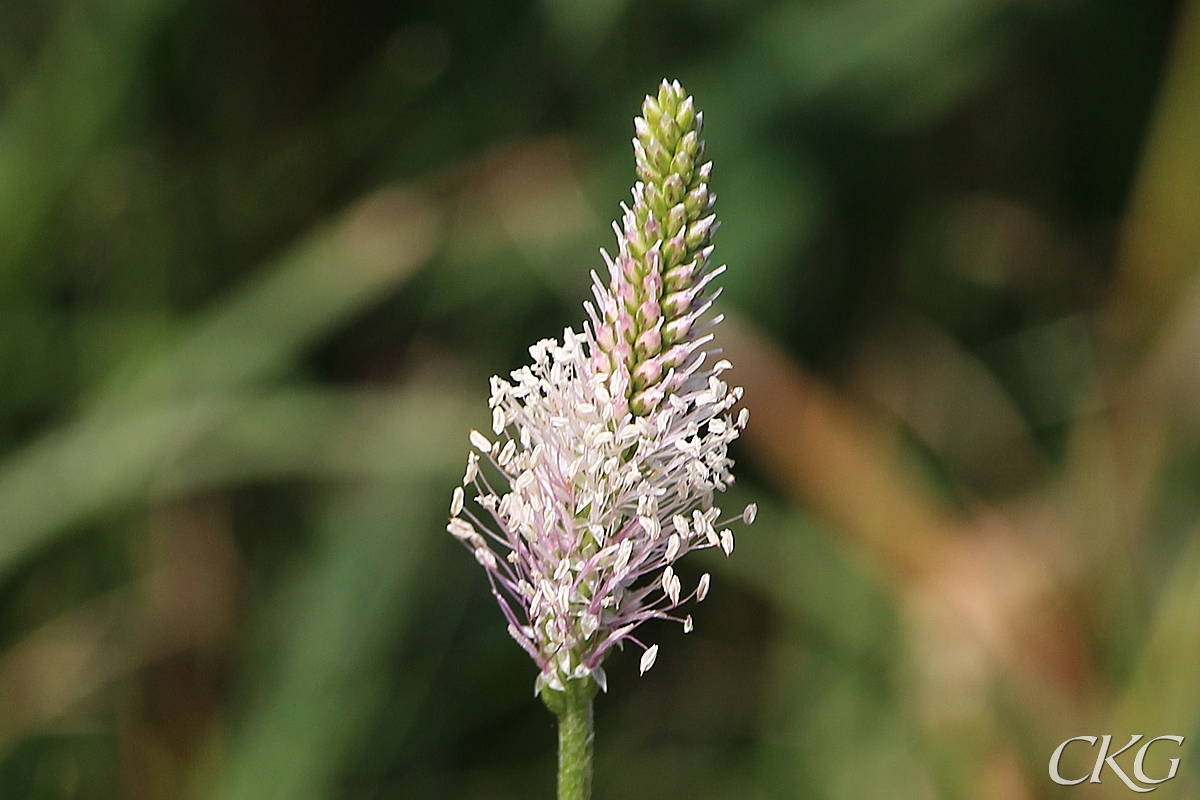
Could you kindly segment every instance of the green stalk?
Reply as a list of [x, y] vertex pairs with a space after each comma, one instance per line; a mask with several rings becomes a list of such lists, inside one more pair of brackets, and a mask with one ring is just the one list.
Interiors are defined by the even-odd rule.
[[558, 715], [559, 727], [558, 800], [590, 800], [592, 794], [593, 752], [593, 699], [597, 691], [596, 683], [590, 679], [567, 681], [566, 692], [542, 691], [547, 706]]

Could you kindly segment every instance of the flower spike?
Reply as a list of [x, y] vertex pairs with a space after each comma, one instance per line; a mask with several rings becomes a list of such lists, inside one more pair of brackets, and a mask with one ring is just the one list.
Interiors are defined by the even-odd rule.
[[728, 447], [746, 425], [746, 413], [731, 416], [742, 389], [728, 387], [718, 376], [731, 365], [724, 359], [706, 367], [712, 336], [706, 330], [721, 320], [704, 318], [718, 292], [708, 288], [725, 267], [710, 269], [711, 237], [717, 226], [709, 184], [712, 163], [703, 162], [702, 116], [679, 84], [663, 82], [656, 96], [647, 96], [635, 121], [633, 206], [624, 206], [615, 258], [603, 253], [610, 272], [607, 283], [594, 276], [595, 305], [584, 304], [591, 321], [581, 333], [565, 329], [562, 340], [544, 339], [530, 348], [532, 363], [490, 383], [494, 440], [474, 430], [464, 483], [452, 493], [449, 532], [466, 545], [485, 569], [512, 636], [541, 668], [534, 690], [564, 692], [568, 682], [590, 679], [603, 689], [608, 687], [601, 663], [613, 648], [629, 640], [643, 648], [640, 673], [652, 666], [659, 650], [631, 638], [634, 629], [650, 619], [671, 619], [692, 631], [692, 616], [676, 616], [677, 607], [708, 595], [709, 574], [686, 596], [671, 563], [694, 550], [718, 547], [728, 556], [733, 549], [732, 521], [753, 522], [754, 506], [726, 521], [712, 499], [733, 483]]

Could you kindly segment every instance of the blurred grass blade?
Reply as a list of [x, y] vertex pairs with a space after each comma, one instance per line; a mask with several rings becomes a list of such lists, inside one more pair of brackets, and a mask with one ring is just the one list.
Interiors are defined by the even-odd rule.
[[465, 432], [484, 423], [477, 401], [464, 394], [415, 386], [397, 391], [286, 390], [239, 403], [195, 446], [156, 473], [146, 492], [157, 498], [179, 496], [204, 489], [256, 481], [304, 478], [343, 480], [406, 480], [454, 475], [463, 468], [459, 448]]
[[63, 190], [112, 121], [138, 71], [147, 44], [181, 4], [180, 0], [120, 0], [98, 4], [71, 4], [60, 6], [61, 25], [44, 45], [35, 72], [14, 91], [0, 123], [0, 286], [5, 286], [14, 267], [31, 244]]
[[[854, 0], [832, 3], [786, 3], [766, 13], [755, 31], [793, 97], [803, 102], [832, 93], [850, 101], [883, 104], [904, 112], [916, 121], [950, 107], [994, 72], [995, 48], [986, 37], [992, 33], [988, 23], [1016, 7], [1034, 5], [1023, 0], [923, 0], [899, 4], [888, 0]], [[912, 108], [896, 108], [907, 102]]]
[[0, 538], [0, 573], [51, 534], [102, 510], [149, 495], [159, 500], [209, 486], [247, 480], [289, 477], [418, 477], [449, 474], [460, 465], [456, 445], [472, 420], [466, 400], [442, 393], [363, 394], [297, 390], [259, 398], [203, 398], [116, 417], [92, 417], [44, 438], [0, 464], [0, 508], [5, 509]]
[[243, 728], [234, 738], [225, 775], [213, 796], [219, 800], [294, 800], [324, 797], [348, 747], [360, 735], [370, 710], [385, 682], [380, 670], [382, 655], [399, 623], [406, 596], [420, 562], [420, 532], [426, 530], [434, 514], [414, 487], [383, 486], [350, 491], [335, 500], [322, 523], [322, 543], [315, 558], [286, 594], [288, 613], [280, 652], [275, 655], [269, 676], [246, 714]]
[[1200, 140], [1200, 1], [1181, 3], [1172, 54], [1125, 216], [1117, 258], [1117, 288], [1108, 314], [1118, 333], [1136, 342], [1153, 333], [1200, 262], [1200, 152], [1195, 143]]
[[1200, 661], [1200, 538], [1193, 532], [1185, 551], [1177, 560], [1176, 567], [1160, 594], [1144, 647], [1129, 685], [1117, 706], [1110, 728], [1115, 732], [1158, 731], [1191, 735], [1200, 724], [1200, 683], [1196, 679], [1196, 666]]
[[112, 403], [161, 399], [229, 388], [242, 383], [278, 376], [302, 348], [327, 333], [333, 326], [406, 279], [435, 252], [441, 241], [440, 226], [431, 206], [414, 193], [389, 188], [375, 193], [348, 210], [341, 218], [309, 235], [252, 283], [204, 314], [187, 338], [128, 379], [111, 385], [106, 399]]

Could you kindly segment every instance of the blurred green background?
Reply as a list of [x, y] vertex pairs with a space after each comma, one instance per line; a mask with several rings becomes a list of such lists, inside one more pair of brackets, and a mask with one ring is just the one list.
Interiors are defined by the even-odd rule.
[[[1150, 0], [445, 0], [8, 0], [0, 3], [0, 799], [552, 798], [555, 720], [531, 694], [536, 668], [508, 637], [481, 570], [444, 531], [447, 504], [466, 457], [468, 429], [487, 426], [487, 378], [525, 363], [528, 344], [582, 321], [581, 303], [633, 177], [629, 140], [640, 99], [664, 77], [679, 78], [703, 110], [720, 216], [725, 346], [753, 413], [728, 508], [756, 500], [762, 512], [731, 558], [685, 559], [685, 585], [712, 569], [715, 587], [689, 637], [670, 624], [646, 632], [664, 648], [653, 671], [638, 679], [634, 652], [614, 655], [597, 709], [597, 798], [1035, 798], [1124, 794], [1118, 779], [1064, 790], [1047, 778], [1050, 751], [1070, 735], [1187, 735], [1182, 753], [1159, 744], [1146, 763], [1154, 777], [1178, 754], [1182, 772], [1157, 795], [1200, 797], [1200, 790], [1200, 312], [1200, 3]], [[1068, 778], [1091, 768], [1082, 743], [1063, 764]]]

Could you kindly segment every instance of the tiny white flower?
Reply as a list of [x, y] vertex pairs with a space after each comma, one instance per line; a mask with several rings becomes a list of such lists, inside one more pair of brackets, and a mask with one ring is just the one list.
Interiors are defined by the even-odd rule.
[[455, 518], [462, 512], [464, 505], [464, 492], [462, 487], [455, 487], [452, 497], [450, 508], [450, 515]]
[[711, 577], [709, 573], [704, 573], [699, 580], [696, 592], [696, 601], [701, 602], [705, 599], [708, 593], [710, 586]]
[[754, 503], [750, 503], [745, 508], [742, 515], [743, 523], [748, 526], [754, 523], [757, 513], [757, 505]]

